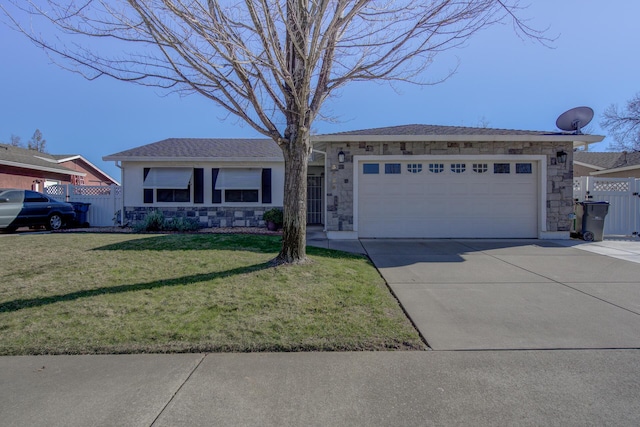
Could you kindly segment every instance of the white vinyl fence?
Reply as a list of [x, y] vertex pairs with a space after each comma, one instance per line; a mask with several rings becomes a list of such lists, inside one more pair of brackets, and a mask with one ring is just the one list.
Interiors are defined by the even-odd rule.
[[588, 177], [575, 177], [574, 181], [573, 194], [575, 199], [580, 202], [585, 201], [604, 201], [609, 202], [609, 210], [604, 225], [604, 236], [617, 236], [640, 237], [640, 179], [634, 178], [610, 178]]
[[117, 185], [103, 186], [85, 186], [63, 185], [53, 185], [45, 188], [45, 193], [50, 196], [60, 201], [89, 203], [91, 204], [87, 213], [87, 220], [91, 226], [113, 226], [116, 213], [122, 209], [122, 187]]

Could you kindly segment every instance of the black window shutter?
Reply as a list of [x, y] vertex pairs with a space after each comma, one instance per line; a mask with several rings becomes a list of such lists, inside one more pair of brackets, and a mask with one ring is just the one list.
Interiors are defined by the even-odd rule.
[[216, 183], [219, 171], [219, 168], [213, 168], [212, 171], [212, 203], [214, 203], [218, 204], [222, 203], [222, 195], [221, 190], [217, 190], [216, 187]]
[[[145, 188], [144, 190], [143, 201], [145, 203], [153, 203], [153, 194], [154, 190]], [[144, 168], [143, 173], [143, 181], [145, 180], [150, 170], [150, 168]]]
[[265, 168], [267, 169], [262, 169], [262, 203], [264, 204], [268, 203], [272, 203], [272, 174], [270, 173], [273, 171], [269, 168]]
[[204, 203], [204, 169], [200, 168], [194, 168], [193, 180], [194, 194], [194, 203], [198, 203], [200, 204]]

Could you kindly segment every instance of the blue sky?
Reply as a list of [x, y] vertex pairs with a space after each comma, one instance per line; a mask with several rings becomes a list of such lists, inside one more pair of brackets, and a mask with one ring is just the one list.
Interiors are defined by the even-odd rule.
[[[570, 108], [586, 105], [594, 109], [595, 117], [590, 126], [591, 133], [607, 135], [598, 123], [605, 108], [612, 103], [621, 105], [639, 91], [640, 58], [638, 54], [640, 2], [628, 0], [614, 0], [605, 4], [594, 0], [535, 0], [524, 14], [534, 26], [541, 28], [549, 26], [548, 35], [558, 37], [551, 49], [517, 37], [509, 25], [496, 26], [476, 35], [464, 47], [441, 55], [433, 70], [435, 79], [445, 70], [460, 61], [457, 73], [442, 84], [424, 87], [401, 85], [394, 90], [388, 86], [370, 83], [357, 83], [347, 87], [326, 103], [326, 111], [339, 119], [337, 123], [316, 122], [314, 129], [318, 133], [415, 123], [445, 125], [479, 126], [485, 124], [490, 127], [535, 130], [556, 130], [555, 121], [558, 115]], [[91, 82], [51, 64], [48, 56], [18, 33], [0, 23], [0, 49], [3, 59], [0, 69], [0, 141], [8, 142], [12, 134], [20, 136], [25, 143], [37, 128], [43, 132], [49, 152], [57, 154], [81, 154], [118, 180], [121, 175], [112, 162], [102, 162], [102, 156], [170, 137], [255, 137], [260, 135], [233, 117], [226, 118], [225, 112], [210, 101], [197, 96], [184, 97], [163, 94], [157, 90], [106, 79]], [[605, 140], [590, 149], [605, 152], [609, 141]]]

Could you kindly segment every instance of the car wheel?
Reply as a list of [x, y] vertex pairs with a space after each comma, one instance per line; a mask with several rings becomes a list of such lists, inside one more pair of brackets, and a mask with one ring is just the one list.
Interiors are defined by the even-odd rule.
[[60, 215], [56, 214], [52, 214], [49, 218], [46, 227], [49, 230], [58, 230], [62, 228], [63, 222], [62, 218]]

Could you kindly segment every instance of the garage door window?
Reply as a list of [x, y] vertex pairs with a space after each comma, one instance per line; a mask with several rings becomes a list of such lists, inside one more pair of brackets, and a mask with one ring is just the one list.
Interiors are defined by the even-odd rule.
[[364, 165], [363, 163], [363, 174], [379, 174], [379, 164], [369, 164], [365, 163]]
[[472, 167], [474, 172], [479, 173], [486, 173], [488, 170], [488, 164], [473, 164]]
[[466, 170], [466, 164], [460, 163], [455, 163], [451, 164], [451, 171], [455, 173], [464, 173]]
[[532, 164], [530, 163], [516, 163], [516, 174], [531, 174], [532, 172]]
[[407, 164], [407, 171], [410, 173], [421, 173], [422, 171], [423, 165], [421, 164]]
[[508, 163], [495, 163], [494, 166], [494, 174], [510, 174], [510, 164]]
[[432, 173], [442, 173], [444, 170], [444, 164], [440, 163], [436, 164], [437, 163], [430, 163], [429, 166], [429, 171]]
[[385, 165], [385, 174], [400, 174], [401, 172], [401, 167], [400, 163], [388, 163], [386, 164]]

